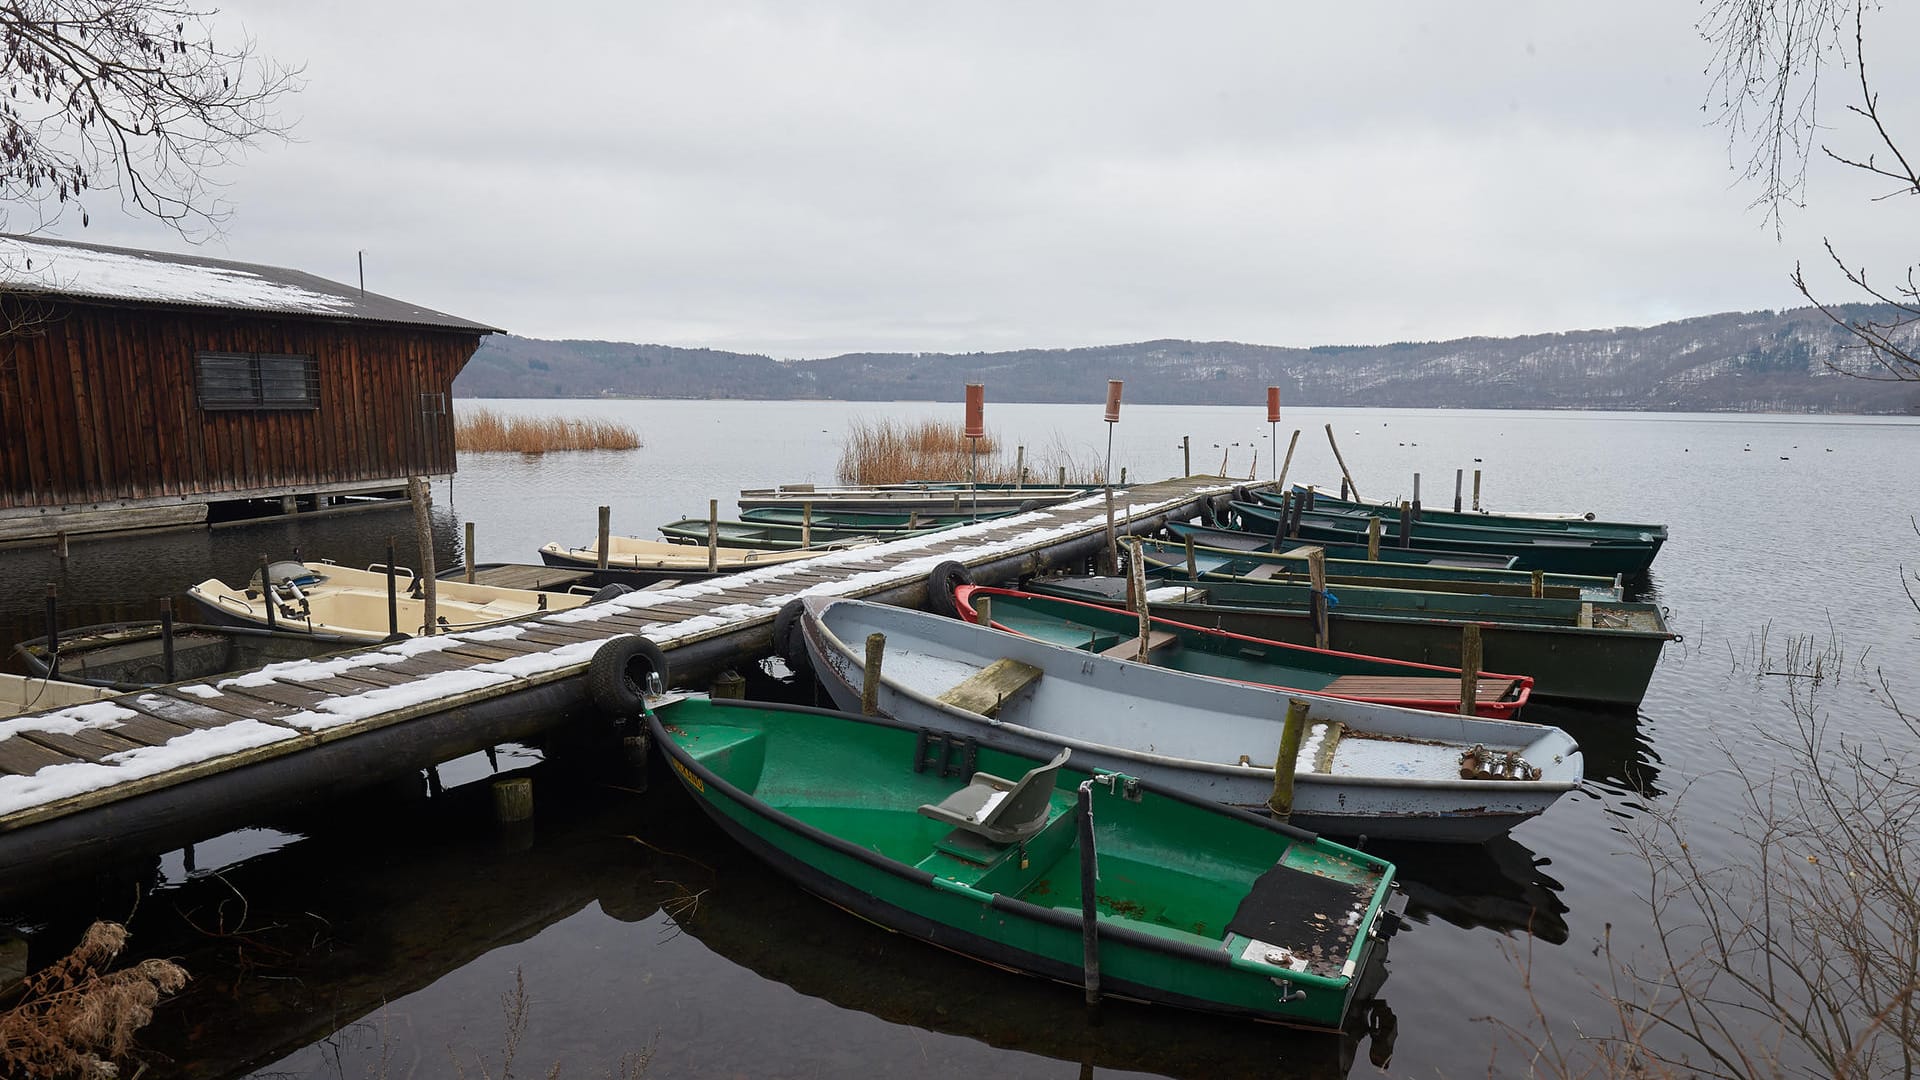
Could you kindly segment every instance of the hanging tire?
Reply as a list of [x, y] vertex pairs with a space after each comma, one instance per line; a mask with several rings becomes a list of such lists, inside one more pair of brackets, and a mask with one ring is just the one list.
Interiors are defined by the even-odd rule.
[[804, 606], [802, 600], [794, 599], [782, 606], [772, 623], [772, 647], [775, 654], [797, 675], [805, 675], [811, 672], [811, 663], [805, 643], [803, 628]]
[[587, 602], [591, 604], [597, 604], [634, 591], [632, 587], [621, 583], [610, 583], [593, 593]]
[[949, 559], [937, 565], [928, 577], [926, 609], [936, 614], [951, 618], [962, 618], [954, 593], [959, 586], [974, 583], [966, 565]]
[[1029, 499], [1021, 501], [1016, 508], [1016, 513], [1024, 513], [1033, 511], [1041, 508], [1041, 502], [1036, 499]]
[[658, 646], [643, 637], [628, 634], [603, 644], [595, 653], [587, 671], [587, 684], [590, 697], [596, 708], [611, 716], [627, 717], [639, 714], [644, 709], [644, 694], [649, 674], [658, 673], [662, 687], [669, 683], [668, 661]]

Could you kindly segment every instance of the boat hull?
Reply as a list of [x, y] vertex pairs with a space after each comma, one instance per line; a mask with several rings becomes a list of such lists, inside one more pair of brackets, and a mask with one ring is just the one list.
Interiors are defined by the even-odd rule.
[[[1235, 683], [1147, 667], [919, 613], [854, 602], [809, 598], [802, 631], [816, 674], [839, 708], [860, 709], [865, 660], [841, 630], [864, 642], [869, 631], [885, 633], [888, 646], [878, 690], [880, 713], [926, 729], [969, 738], [1021, 754], [1045, 756], [1066, 745], [1085, 767], [1119, 771], [1191, 796], [1263, 813], [1273, 790], [1273, 758], [1289, 697], [1308, 700], [1315, 720], [1340, 722], [1387, 743], [1356, 758], [1358, 772], [1297, 770], [1291, 821], [1304, 828], [1334, 835], [1477, 842], [1496, 836], [1544, 810], [1579, 781], [1582, 766], [1577, 744], [1561, 730], [1523, 723], [1435, 714]], [[1066, 698], [1046, 700], [1031, 689], [1012, 695], [996, 719], [943, 703], [926, 690], [943, 674], [983, 669], [998, 659], [1018, 660], [1068, 688]], [[1466, 780], [1444, 770], [1462, 748], [1476, 744], [1521, 750], [1544, 771], [1539, 781]], [[1418, 776], [1410, 764], [1415, 746], [1454, 748], [1426, 754]], [[827, 607], [855, 605], [860, 615], [836, 620]], [[889, 662], [914, 685], [887, 673]]]

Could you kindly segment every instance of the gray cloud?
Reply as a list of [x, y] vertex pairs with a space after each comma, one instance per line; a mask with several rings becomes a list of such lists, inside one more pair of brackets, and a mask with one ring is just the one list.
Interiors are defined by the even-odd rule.
[[[211, 252], [353, 280], [355, 250], [367, 250], [369, 287], [534, 336], [614, 338], [814, 356], [855, 349], [957, 350], [1089, 344], [1172, 336], [1289, 344], [1356, 343], [1644, 323], [1712, 311], [1794, 304], [1786, 274], [1829, 233], [1862, 259], [1905, 267], [1912, 210], [1817, 162], [1809, 207], [1776, 243], [1729, 170], [1725, 134], [1704, 116], [1706, 50], [1691, 28], [1699, 9], [1669, 0], [1607, 5], [1350, 5], [1332, 13], [1271, 4], [976, 4], [933, 9], [893, 4], [288, 4], [231, 5], [216, 25], [255, 33], [267, 53], [308, 66], [295, 144], [262, 148], [225, 178], [238, 213]], [[1886, 100], [1920, 118], [1920, 77], [1892, 63], [1893, 43], [1916, 39], [1912, 11], [1876, 14]], [[178, 248], [155, 227], [99, 212], [80, 239]], [[1825, 95], [1838, 143], [1861, 136], [1840, 114], [1843, 74]]]

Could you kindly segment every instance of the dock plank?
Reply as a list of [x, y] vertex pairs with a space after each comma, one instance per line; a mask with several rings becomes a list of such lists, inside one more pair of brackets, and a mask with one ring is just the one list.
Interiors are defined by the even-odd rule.
[[293, 711], [286, 706], [247, 699], [233, 700], [223, 690], [220, 697], [210, 699], [177, 697], [167, 692], [156, 692], [119, 698], [115, 702], [162, 721], [188, 729], [203, 730], [215, 728], [243, 719], [267, 719]]
[[109, 755], [139, 749], [143, 745], [113, 734], [110, 728], [81, 729], [74, 733], [44, 732], [32, 732], [14, 737], [28, 739], [50, 750], [83, 761], [98, 763]]
[[0, 772], [21, 776], [32, 776], [44, 768], [56, 765], [72, 764], [82, 760], [56, 751], [23, 737], [17, 736], [0, 741]]

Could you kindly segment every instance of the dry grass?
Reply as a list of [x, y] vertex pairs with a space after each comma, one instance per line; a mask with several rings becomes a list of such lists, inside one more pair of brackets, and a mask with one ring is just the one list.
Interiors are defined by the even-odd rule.
[[96, 921], [70, 954], [30, 977], [10, 994], [15, 999], [0, 1015], [0, 1064], [8, 1077], [58, 1078], [63, 1077], [106, 1078], [119, 1075], [115, 1062], [130, 1051], [135, 1033], [152, 1020], [153, 1008], [163, 996], [182, 989], [189, 977], [180, 966], [153, 958], [121, 971], [108, 971], [124, 947], [128, 935], [124, 925]]
[[[919, 481], [956, 482], [968, 480], [971, 453], [978, 452], [973, 459], [977, 482], [985, 484], [1015, 484], [1018, 461], [1007, 457], [991, 433], [977, 440], [966, 440], [962, 424], [930, 420], [915, 422], [883, 420], [853, 422], [836, 469], [839, 482], [853, 484], [889, 484]], [[1100, 468], [1081, 464], [1058, 450], [1045, 462], [1030, 454], [1025, 463], [1027, 484], [1051, 484], [1058, 481], [1060, 467], [1066, 466], [1068, 484], [1089, 485], [1100, 483]]]
[[456, 426], [456, 449], [462, 452], [516, 452], [526, 454], [578, 450], [624, 450], [640, 448], [643, 443], [638, 433], [630, 426], [610, 420], [555, 417], [529, 417], [502, 415], [485, 407], [460, 414]]

